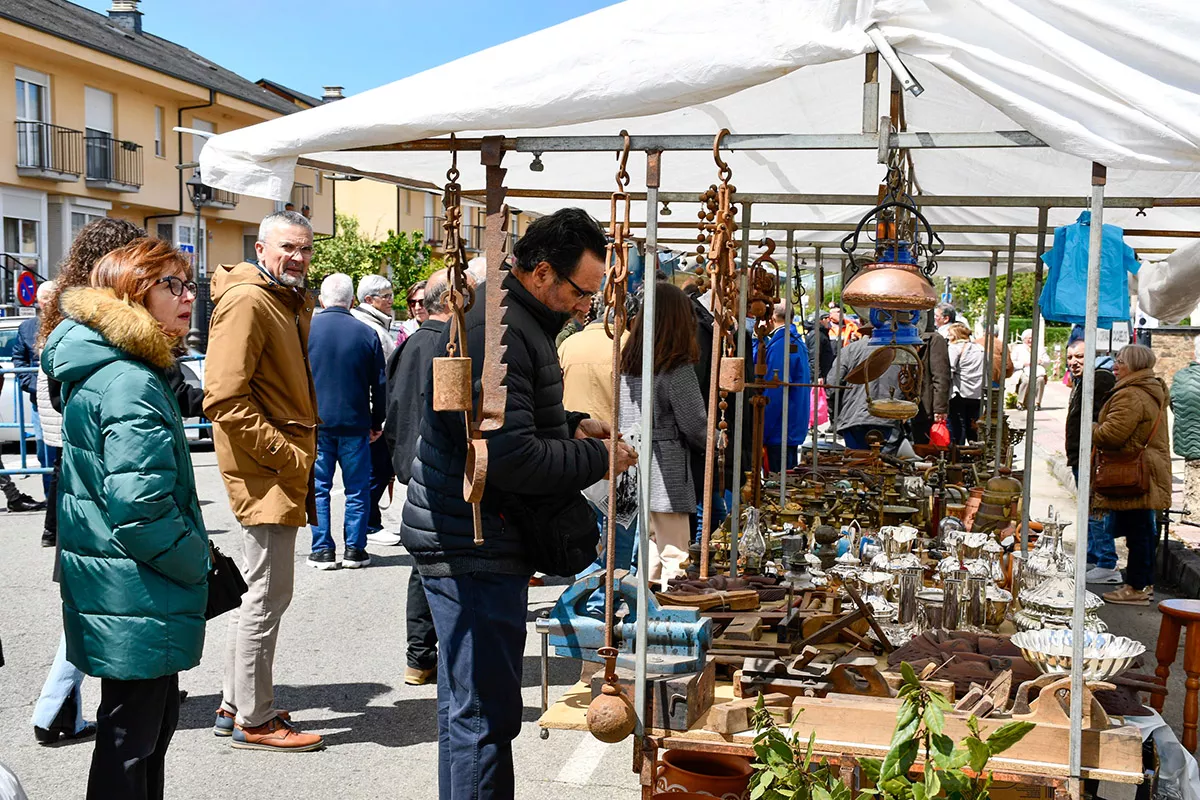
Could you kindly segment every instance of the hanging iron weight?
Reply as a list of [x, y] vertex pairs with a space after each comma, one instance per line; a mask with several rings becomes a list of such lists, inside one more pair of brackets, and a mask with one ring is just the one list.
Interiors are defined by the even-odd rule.
[[615, 664], [617, 653], [614, 639], [616, 591], [614, 587], [616, 542], [617, 470], [620, 435], [620, 370], [622, 337], [626, 324], [625, 298], [628, 269], [625, 237], [629, 231], [630, 200], [625, 189], [630, 181], [626, 168], [631, 137], [623, 129], [624, 149], [618, 156], [619, 164], [616, 175], [616, 190], [612, 195], [610, 207], [610, 241], [606, 248], [606, 279], [603, 293], [605, 330], [612, 339], [611, 362], [611, 391], [612, 413], [609, 441], [609, 463], [608, 512], [606, 521], [605, 608], [605, 646], [597, 651], [605, 662], [605, 683], [601, 694], [591, 701], [585, 716], [589, 729], [595, 738], [606, 743], [615, 743], [627, 737], [635, 728], [636, 716], [632, 706], [619, 685]]
[[461, 188], [458, 183], [457, 152], [454, 150], [443, 197], [445, 248], [449, 291], [447, 300], [451, 312], [450, 335], [446, 348], [446, 355], [432, 359], [433, 391], [432, 405], [435, 411], [466, 412], [468, 431], [470, 424], [469, 412], [473, 411], [471, 385], [472, 368], [466, 344], [465, 313], [473, 303], [474, 293], [467, 281], [465, 273], [466, 261], [465, 245], [461, 237]]

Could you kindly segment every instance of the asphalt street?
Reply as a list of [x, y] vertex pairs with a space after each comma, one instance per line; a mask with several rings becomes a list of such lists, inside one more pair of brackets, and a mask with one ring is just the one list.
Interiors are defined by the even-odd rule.
[[[294, 600], [282, 623], [276, 660], [277, 701], [304, 730], [322, 734], [329, 745], [324, 751], [297, 755], [235, 750], [211, 733], [213, 713], [219, 703], [221, 663], [226, 631], [224, 619], [210, 621], [202, 664], [180, 676], [180, 686], [189, 693], [167, 759], [167, 798], [206, 800], [213, 797], [368, 798], [424, 799], [437, 797], [436, 686], [404, 686], [406, 585], [413, 563], [402, 547], [369, 547], [373, 565], [363, 570], [316, 571], [304, 565], [311, 539], [302, 530], [296, 546], [297, 572]], [[84, 797], [92, 740], [43, 748], [34, 741], [30, 716], [58, 644], [61, 622], [58, 585], [51, 583], [52, 551], [39, 546], [43, 515], [0, 514], [0, 538], [5, 544], [0, 563], [0, 632], [7, 666], [0, 668], [0, 760], [19, 776], [31, 800], [61, 800]], [[638, 795], [630, 743], [605, 746], [578, 732], [553, 732], [548, 740], [539, 739], [540, 693], [539, 642], [532, 629], [536, 613], [551, 606], [563, 585], [530, 588], [529, 635], [524, 663], [523, 726], [514, 748], [519, 798], [635, 799]], [[223, 551], [240, 556], [239, 537], [211, 450], [197, 449], [194, 461], [204, 517], [211, 537]], [[580, 676], [579, 661], [551, 660], [551, 702]], [[87, 678], [83, 685], [85, 716], [92, 719], [99, 700], [99, 681]], [[22, 478], [18, 485], [32, 496], [41, 497], [40, 479]], [[399, 529], [398, 504], [384, 514], [389, 527]], [[340, 500], [334, 497], [335, 530], [340, 531]]]
[[[285, 796], [293, 798], [435, 798], [437, 793], [436, 688], [403, 685], [406, 587], [412, 563], [402, 547], [369, 547], [373, 564], [365, 570], [320, 572], [304, 566], [310, 538], [303, 530], [296, 541], [297, 575], [294, 600], [282, 624], [276, 661], [277, 700], [304, 730], [322, 734], [330, 746], [322, 752], [288, 755], [236, 750], [211, 734], [213, 713], [219, 701], [221, 656], [225, 638], [225, 620], [210, 622], [202, 663], [179, 678], [188, 695], [168, 757], [167, 798]], [[0, 669], [0, 759], [20, 777], [31, 800], [83, 797], [92, 741], [45, 747], [35, 744], [29, 717], [60, 638], [59, 588], [51, 582], [52, 551], [39, 547], [42, 516], [0, 513], [0, 633], [7, 665]], [[554, 731], [547, 741], [539, 738], [537, 725], [540, 703], [538, 643], [531, 621], [562, 592], [562, 585], [531, 588], [524, 672], [522, 733], [514, 744], [519, 798], [633, 799], [638, 796], [630, 742], [604, 746], [583, 733]], [[211, 450], [198, 449], [193, 456], [208, 533], [223, 551], [239, 556], [240, 542]], [[1074, 497], [1050, 474], [1049, 451], [1038, 449], [1034, 461], [1034, 517], [1051, 504], [1073, 519]], [[1115, 631], [1141, 640], [1153, 651], [1160, 621], [1155, 608], [1106, 607], [1101, 613]], [[578, 678], [581, 664], [573, 660], [551, 659], [551, 702]], [[1173, 671], [1165, 718], [1178, 731], [1181, 727], [1183, 684], [1180, 654]], [[92, 718], [99, 699], [99, 682], [90, 678], [83, 683], [85, 716]], [[1048, 391], [1045, 415], [1048, 427], [1055, 425], [1057, 395]], [[23, 477], [18, 484], [31, 495], [41, 497], [40, 479]], [[388, 526], [398, 530], [399, 498], [384, 515]], [[340, 530], [340, 500], [335, 496], [335, 530]]]

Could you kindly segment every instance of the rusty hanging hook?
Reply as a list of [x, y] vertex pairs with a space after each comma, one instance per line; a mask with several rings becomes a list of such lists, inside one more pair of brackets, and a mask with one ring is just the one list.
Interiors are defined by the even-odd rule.
[[447, 172], [447, 177], [450, 182], [456, 183], [460, 175], [457, 165], [457, 147], [456, 134], [451, 131], [450, 138], [450, 150], [452, 157], [452, 163], [450, 168]]
[[616, 175], [617, 191], [622, 193], [631, 181], [627, 171], [627, 163], [631, 146], [631, 137], [627, 130], [622, 129], [619, 134], [623, 137], [623, 145], [622, 150], [617, 156], [619, 163], [618, 169]]
[[727, 181], [732, 175], [732, 170], [719, 154], [721, 144], [725, 136], [730, 135], [729, 128], [722, 128], [715, 136], [713, 147], [713, 154], [714, 160], [719, 170], [720, 176], [723, 181]]

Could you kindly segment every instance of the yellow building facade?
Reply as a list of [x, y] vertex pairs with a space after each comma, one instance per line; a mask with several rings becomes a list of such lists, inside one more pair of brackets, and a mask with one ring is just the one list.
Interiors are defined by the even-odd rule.
[[[118, 0], [106, 16], [61, 0], [0, 1], [0, 85], [9, 87], [0, 91], [0, 268], [0, 313], [13, 313], [12, 277], [23, 268], [53, 278], [76, 232], [91, 220], [104, 216], [126, 219], [192, 253], [199, 244], [198, 277], [217, 264], [236, 262], [251, 254], [259, 220], [285, 204], [215, 191], [201, 210], [200, 235], [196, 235], [196, 211], [186, 182], [194, 176], [192, 167], [178, 168], [196, 161], [205, 137], [174, 132], [176, 126], [219, 134], [297, 111], [297, 106], [180, 46], [144, 32], [136, 2]], [[330, 186], [321, 174], [300, 167], [291, 199], [296, 211], [306, 211], [318, 235], [332, 233], [333, 213]]]

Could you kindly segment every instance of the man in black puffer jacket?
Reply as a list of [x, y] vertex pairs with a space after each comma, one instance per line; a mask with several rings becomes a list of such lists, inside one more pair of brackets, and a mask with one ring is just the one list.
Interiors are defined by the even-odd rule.
[[[503, 279], [507, 402], [503, 428], [488, 435], [488, 482], [482, 498], [483, 544], [475, 546], [471, 508], [462, 498], [466, 442], [463, 413], [433, 412], [432, 374], [427, 376], [424, 411], [403, 517], [401, 535], [421, 574], [440, 643], [438, 670], [439, 780], [441, 800], [508, 798], [515, 796], [511, 741], [519, 734], [522, 715], [521, 672], [526, 630], [528, 580], [533, 570], [523, 548], [521, 531], [504, 519], [505, 499], [514, 495], [562, 495], [581, 490], [601, 479], [608, 469], [607, 425], [564, 409], [562, 379], [554, 338], [571, 314], [585, 313], [602, 285], [606, 242], [599, 225], [582, 210], [567, 208], [532, 223], [515, 247], [515, 264]], [[468, 349], [472, 359], [477, 403], [485, 343], [485, 292], [499, 289], [488, 281], [481, 286], [466, 320]], [[621, 472], [637, 459], [632, 447], [620, 444], [617, 469]], [[438, 340], [442, 353], [449, 331]]]

